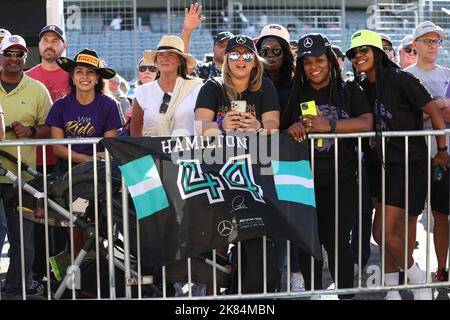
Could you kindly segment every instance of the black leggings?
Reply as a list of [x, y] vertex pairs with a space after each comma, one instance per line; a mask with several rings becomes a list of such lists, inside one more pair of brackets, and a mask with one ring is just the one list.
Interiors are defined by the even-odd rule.
[[[338, 288], [353, 288], [353, 260], [350, 242], [350, 233], [352, 226], [353, 218], [357, 211], [358, 205], [358, 192], [356, 179], [352, 179], [339, 184], [339, 208], [338, 231]], [[327, 252], [329, 268], [331, 274], [334, 281], [336, 280], [335, 273], [335, 190], [334, 183], [331, 187], [317, 188], [315, 189], [319, 232], [319, 237], [322, 244]], [[311, 256], [300, 249], [299, 252], [300, 268], [305, 280], [305, 286], [307, 290], [311, 290]], [[322, 289], [322, 272], [323, 262], [315, 260], [314, 273], [314, 289]]]

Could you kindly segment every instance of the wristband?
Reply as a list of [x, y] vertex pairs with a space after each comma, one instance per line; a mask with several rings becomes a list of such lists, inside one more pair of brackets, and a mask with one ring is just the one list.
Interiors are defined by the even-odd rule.
[[219, 129], [222, 133], [223, 134], [225, 134], [226, 133], [224, 128], [223, 127], [223, 122], [225, 115], [222, 115], [216, 119], [216, 123]]
[[448, 146], [446, 145], [442, 147], [439, 147], [437, 148], [438, 152], [447, 152], [448, 148]]
[[29, 127], [31, 131], [31, 136], [29, 137], [35, 137], [37, 132], [37, 129], [33, 126], [29, 126]]
[[336, 120], [334, 119], [329, 119], [330, 131], [331, 133], [335, 133], [336, 129]]

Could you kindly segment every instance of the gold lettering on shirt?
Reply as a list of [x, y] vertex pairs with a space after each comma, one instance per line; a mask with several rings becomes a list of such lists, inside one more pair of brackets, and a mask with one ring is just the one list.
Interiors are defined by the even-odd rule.
[[89, 122], [81, 123], [75, 120], [76, 121], [71, 121], [67, 122], [65, 128], [67, 133], [69, 137], [76, 138], [93, 136], [95, 129], [91, 123]]

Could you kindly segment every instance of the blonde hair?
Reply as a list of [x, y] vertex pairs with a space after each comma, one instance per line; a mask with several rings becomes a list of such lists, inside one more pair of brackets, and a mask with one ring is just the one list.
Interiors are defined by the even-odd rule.
[[[222, 69], [223, 83], [226, 90], [228, 101], [239, 100], [238, 96], [239, 92], [234, 85], [232, 80], [233, 76], [229, 67], [228, 60], [228, 52], [225, 56]], [[255, 92], [261, 89], [262, 85], [262, 79], [264, 71], [264, 67], [262, 62], [258, 56], [258, 55], [254, 54], [255, 66], [250, 73], [250, 77], [248, 87], [248, 91]]]

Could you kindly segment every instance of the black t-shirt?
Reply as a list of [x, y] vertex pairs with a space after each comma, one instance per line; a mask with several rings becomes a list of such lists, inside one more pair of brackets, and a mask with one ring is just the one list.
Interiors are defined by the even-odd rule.
[[[363, 114], [372, 113], [370, 105], [361, 87], [354, 83], [343, 83], [343, 86], [339, 93], [334, 90], [330, 97], [331, 89], [330, 85], [317, 91], [309, 86], [301, 92], [299, 101], [296, 102], [297, 107], [290, 121], [291, 125], [295, 122], [300, 120], [300, 103], [314, 100], [318, 109], [328, 119], [345, 119], [357, 117]], [[334, 183], [334, 163], [335, 159], [334, 150], [334, 139], [322, 139], [322, 147], [318, 147], [316, 138], [315, 143], [315, 161], [314, 165], [315, 183], [316, 187], [328, 186]], [[345, 138], [346, 139], [339, 139], [338, 159], [339, 181], [343, 182], [356, 175], [357, 161], [357, 155], [355, 149], [357, 140]]]
[[280, 82], [273, 82], [276, 88], [278, 94], [281, 111], [282, 112], [286, 107], [288, 103], [290, 92], [292, 88], [292, 82], [284, 82], [278, 81]]
[[[247, 112], [250, 112], [254, 114], [258, 120], [261, 120], [261, 115], [266, 112], [271, 111], [279, 111], [280, 109], [277, 92], [272, 82], [264, 76], [260, 90], [253, 92], [249, 91], [248, 89], [241, 93], [239, 100], [243, 100], [247, 101]], [[216, 80], [208, 80], [200, 90], [197, 99], [195, 109], [200, 108], [204, 108], [209, 109], [215, 112], [214, 120], [229, 110], [230, 106], [229, 100], [225, 98], [225, 94], [222, 90], [222, 88], [218, 86]]]
[[[369, 82], [367, 78], [361, 83], [368, 97], [376, 118], [380, 114], [380, 122], [382, 131], [410, 131], [423, 129], [423, 118], [421, 109], [432, 100], [432, 97], [415, 76], [409, 73], [398, 69], [386, 68], [383, 73], [383, 80], [382, 87], [384, 98], [384, 104], [380, 104], [380, 112], [376, 109], [376, 84]], [[386, 139], [386, 162], [397, 163], [404, 162], [405, 154], [404, 138], [397, 138], [391, 137]], [[425, 137], [409, 137], [409, 161], [425, 160], [427, 156]], [[379, 161], [374, 144], [373, 146], [365, 149], [365, 156], [368, 161]]]

